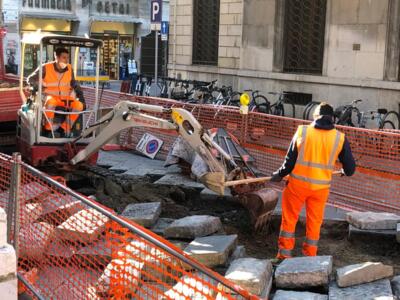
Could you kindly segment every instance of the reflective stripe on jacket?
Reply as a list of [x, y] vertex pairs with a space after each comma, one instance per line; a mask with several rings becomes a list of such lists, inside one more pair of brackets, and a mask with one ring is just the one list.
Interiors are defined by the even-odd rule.
[[334, 166], [343, 147], [345, 136], [344, 134], [335, 129], [329, 130], [325, 130], [317, 129], [312, 126], [301, 125], [298, 129], [296, 135], [296, 145], [299, 152], [295, 167], [290, 175], [289, 182], [296, 184], [300, 184], [305, 187], [312, 190], [316, 190], [328, 188], [330, 187]]
[[66, 97], [70, 96], [72, 91], [71, 83], [72, 77], [73, 79], [72, 67], [69, 63], [67, 66], [67, 71], [61, 73], [56, 71], [54, 67], [54, 62], [44, 64], [45, 70], [45, 75], [43, 79], [44, 92], [48, 95]]

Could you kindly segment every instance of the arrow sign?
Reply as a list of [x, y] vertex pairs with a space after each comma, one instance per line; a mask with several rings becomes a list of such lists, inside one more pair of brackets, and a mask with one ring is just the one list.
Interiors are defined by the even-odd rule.
[[151, 3], [151, 23], [161, 23], [162, 17], [162, 0], [152, 0]]

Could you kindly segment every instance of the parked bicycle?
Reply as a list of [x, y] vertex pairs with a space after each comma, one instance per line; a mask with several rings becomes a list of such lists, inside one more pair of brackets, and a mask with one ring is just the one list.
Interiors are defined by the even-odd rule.
[[399, 114], [395, 111], [389, 111], [383, 108], [366, 112], [362, 112], [358, 109], [357, 104], [362, 102], [362, 99], [352, 100], [351, 104], [341, 106], [335, 110], [335, 123], [339, 125], [343, 125], [348, 126], [365, 128], [369, 120], [375, 121], [378, 129], [399, 129], [400, 118]]
[[264, 95], [260, 94], [260, 90], [255, 90], [250, 89], [243, 91], [246, 93], [251, 93], [251, 98], [249, 106], [249, 111], [254, 112], [266, 113], [266, 114], [270, 113], [270, 103], [266, 97]]
[[[293, 103], [287, 96], [290, 93], [281, 92], [283, 93], [275, 92], [270, 92], [267, 94], [278, 96], [278, 101], [270, 106], [270, 114], [276, 115], [279, 116], [286, 116], [290, 117], [295, 118], [295, 106]], [[285, 112], [286, 109], [286, 114]]]

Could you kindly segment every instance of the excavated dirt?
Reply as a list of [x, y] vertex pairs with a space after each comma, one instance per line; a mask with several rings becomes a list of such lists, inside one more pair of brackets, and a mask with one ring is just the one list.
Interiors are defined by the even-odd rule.
[[[207, 214], [220, 217], [227, 234], [238, 234], [240, 244], [244, 245], [248, 256], [259, 258], [274, 258], [276, 254], [280, 220], [279, 217], [274, 217], [267, 229], [256, 234], [252, 229], [247, 211], [237, 203], [221, 199], [217, 200], [207, 200], [201, 199], [198, 190], [167, 186], [163, 186], [152, 184], [160, 177], [142, 177], [121, 175], [103, 168], [96, 167], [89, 170], [83, 170], [72, 174], [68, 181], [71, 188], [88, 196], [94, 194], [99, 202], [113, 209], [120, 214], [128, 204], [133, 203], [161, 201], [162, 205], [161, 217], [172, 218], [179, 218], [191, 215]], [[348, 224], [344, 222], [325, 222], [322, 228], [319, 252], [320, 255], [334, 255], [334, 267], [339, 267], [347, 265], [369, 261], [375, 261], [394, 266], [396, 274], [400, 274], [400, 244], [396, 242], [394, 238], [357, 239], [353, 241], [348, 241]], [[297, 246], [295, 252], [295, 256], [301, 256], [301, 244], [304, 239], [305, 231], [303, 221], [300, 221], [297, 227]]]

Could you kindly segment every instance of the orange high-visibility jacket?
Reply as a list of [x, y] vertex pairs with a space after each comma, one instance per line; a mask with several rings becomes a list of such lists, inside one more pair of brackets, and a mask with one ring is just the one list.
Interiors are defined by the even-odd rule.
[[49, 62], [44, 65], [45, 69], [45, 77], [43, 78], [44, 92], [48, 95], [58, 96], [63, 97], [67, 97], [71, 95], [72, 88], [71, 85], [71, 81], [73, 77], [72, 67], [69, 63], [67, 66], [67, 71], [60, 73], [55, 70], [54, 62]]
[[296, 135], [296, 142], [298, 153], [296, 164], [289, 178], [289, 182], [312, 190], [329, 189], [335, 164], [343, 147], [345, 136], [344, 134], [335, 129], [327, 130], [317, 129], [312, 126], [301, 125], [298, 129]]

